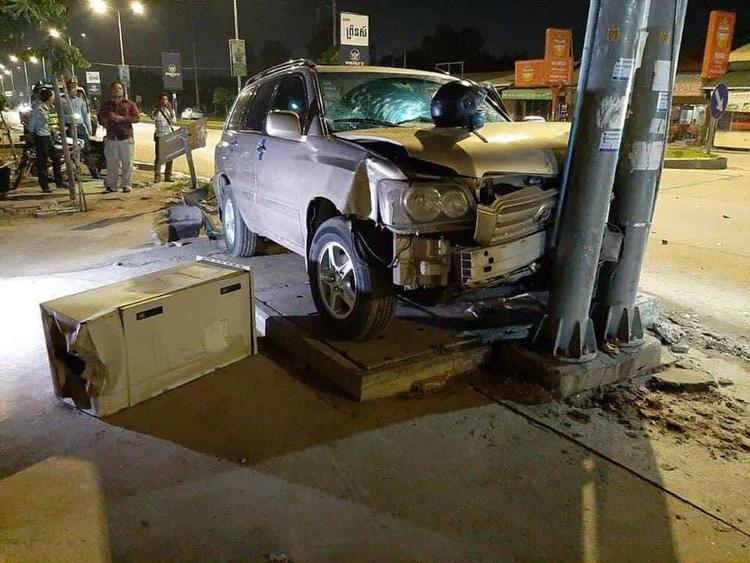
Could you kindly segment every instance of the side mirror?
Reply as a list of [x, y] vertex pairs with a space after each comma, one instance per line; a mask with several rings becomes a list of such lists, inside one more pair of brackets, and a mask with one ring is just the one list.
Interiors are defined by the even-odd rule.
[[269, 136], [276, 137], [293, 141], [300, 141], [302, 137], [301, 127], [298, 115], [291, 111], [279, 110], [275, 110], [268, 113], [266, 124], [266, 131]]

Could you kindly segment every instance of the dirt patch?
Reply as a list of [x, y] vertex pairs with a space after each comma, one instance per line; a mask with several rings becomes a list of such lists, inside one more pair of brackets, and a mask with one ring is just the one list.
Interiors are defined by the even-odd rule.
[[[575, 421], [587, 423], [594, 412], [616, 422], [628, 430], [627, 434], [634, 438], [643, 432], [670, 435], [678, 445], [692, 441], [705, 447], [713, 458], [735, 459], [739, 456], [750, 454], [750, 409], [747, 401], [727, 394], [723, 391], [719, 382], [712, 385], [696, 385], [691, 371], [673, 367], [669, 385], [664, 385], [664, 378], [650, 376], [625, 384], [582, 394], [568, 400], [569, 409], [565, 414]], [[685, 386], [678, 383], [681, 375], [687, 376]]]

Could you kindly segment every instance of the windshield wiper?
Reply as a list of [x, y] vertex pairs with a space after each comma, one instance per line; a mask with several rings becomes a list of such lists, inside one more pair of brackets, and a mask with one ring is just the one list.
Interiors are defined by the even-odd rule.
[[397, 122], [397, 125], [400, 125], [412, 122], [425, 123], [432, 123], [433, 121], [431, 117], [423, 116], [418, 116], [416, 117]]
[[374, 118], [353, 118], [340, 118], [332, 120], [334, 124], [335, 123], [345, 122], [354, 123], [370, 123], [383, 126], [390, 127], [396, 127], [399, 125], [387, 121], [381, 120]]

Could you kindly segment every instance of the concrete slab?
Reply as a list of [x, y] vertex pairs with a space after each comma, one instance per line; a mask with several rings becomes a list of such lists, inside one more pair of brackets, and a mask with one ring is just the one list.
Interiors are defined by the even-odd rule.
[[587, 362], [577, 363], [549, 357], [530, 348], [513, 343], [501, 343], [498, 348], [501, 364], [512, 370], [549, 389], [555, 399], [563, 399], [579, 392], [623, 381], [657, 368], [660, 364], [661, 345], [658, 340], [646, 335], [644, 344], [636, 348], [621, 348], [616, 354], [610, 355], [600, 351], [594, 359]]
[[[231, 267], [250, 269], [255, 273], [256, 322], [260, 336], [265, 336], [281, 349], [300, 360], [343, 392], [359, 401], [368, 400], [439, 387], [452, 377], [474, 371], [490, 360], [492, 341], [502, 338], [524, 338], [527, 329], [538, 321], [547, 295], [539, 294], [509, 298], [499, 297], [492, 291], [474, 293], [472, 300], [427, 308], [399, 299], [395, 320], [377, 343], [344, 341], [324, 324], [318, 316], [312, 299], [302, 258], [271, 245], [270, 254], [247, 258], [238, 258], [222, 254], [214, 254], [197, 258]], [[653, 296], [639, 295], [638, 302], [645, 314], [647, 326], [651, 326], [658, 315], [658, 300]], [[512, 327], [507, 334], [502, 334], [504, 327]], [[612, 375], [612, 381], [621, 380]]]

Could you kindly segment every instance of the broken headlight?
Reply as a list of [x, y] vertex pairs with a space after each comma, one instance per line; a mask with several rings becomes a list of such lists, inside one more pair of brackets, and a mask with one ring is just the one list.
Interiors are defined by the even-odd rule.
[[402, 230], [407, 229], [412, 230], [418, 228], [448, 226], [472, 222], [474, 218], [472, 205], [464, 188], [455, 184], [422, 184], [399, 180], [382, 179], [378, 184], [378, 198], [381, 218], [386, 225]]

